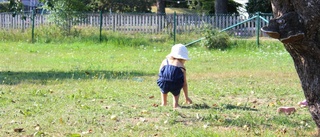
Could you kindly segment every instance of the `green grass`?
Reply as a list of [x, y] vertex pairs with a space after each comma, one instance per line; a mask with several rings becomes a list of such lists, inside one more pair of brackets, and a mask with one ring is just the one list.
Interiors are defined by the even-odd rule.
[[[46, 43], [4, 42], [0, 43], [0, 136], [24, 136], [28, 135], [41, 136], [146, 136], [274, 136], [311, 136], [315, 134], [315, 125], [309, 113], [307, 108], [300, 108], [296, 103], [304, 99], [300, 83], [290, 56], [278, 41], [262, 40], [259, 48], [255, 44], [255, 40], [233, 40], [232, 48], [224, 51], [213, 50], [209, 51], [197, 45], [188, 46], [191, 60], [186, 63], [190, 96], [195, 104], [191, 105], [183, 104], [183, 98], [179, 101], [183, 109], [174, 111], [171, 105], [164, 107], [160, 107], [160, 93], [156, 83], [158, 69], [161, 62], [170, 51], [170, 42], [161, 42], [143, 38], [139, 42], [137, 38], [118, 40], [115, 35], [113, 41], [98, 43], [87, 41], [74, 42]], [[276, 109], [281, 106], [293, 106], [297, 108], [297, 112], [291, 115], [277, 114]], [[124, 46], [134, 40], [138, 42], [129, 46]], [[14, 129], [23, 128], [23, 132], [15, 132]], [[171, 98], [168, 104], [172, 104]]]

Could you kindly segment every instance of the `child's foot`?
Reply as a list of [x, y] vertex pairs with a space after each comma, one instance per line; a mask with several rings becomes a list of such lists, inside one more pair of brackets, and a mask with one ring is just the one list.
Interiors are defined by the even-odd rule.
[[173, 109], [176, 110], [180, 109], [182, 108], [178, 105], [179, 106], [174, 106]]
[[163, 103], [162, 102], [161, 106], [167, 106], [167, 104]]

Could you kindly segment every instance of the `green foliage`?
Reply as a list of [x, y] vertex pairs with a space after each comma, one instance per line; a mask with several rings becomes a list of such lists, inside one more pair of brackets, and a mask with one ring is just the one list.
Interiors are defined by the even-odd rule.
[[64, 14], [72, 12], [83, 11], [88, 11], [87, 3], [88, 4], [92, 1], [90, 0], [80, 0], [82, 1], [74, 0], [39, 0], [44, 3], [44, 6], [41, 8], [43, 8], [50, 11], [51, 13], [62, 12], [61, 14], [65, 13]]
[[212, 27], [208, 27], [205, 31], [205, 38], [202, 43], [202, 46], [208, 49], [215, 49], [224, 50], [230, 47], [230, 39], [229, 35], [225, 32], [219, 32], [219, 30], [217, 29], [212, 29]]
[[238, 10], [240, 6], [241, 8], [242, 5], [240, 3], [236, 2], [233, 0], [228, 0], [228, 4], [227, 2], [228, 8], [228, 14], [239, 14]]
[[192, 0], [188, 0], [182, 1], [182, 0], [178, 2], [179, 1], [173, 1], [167, 0], [169, 1], [165, 1], [165, 4], [167, 8], [171, 7], [178, 8], [188, 8], [188, 7], [191, 3]]
[[9, 11], [12, 12], [20, 12], [22, 10], [23, 6], [21, 2], [22, 1], [16, 0], [10, 0], [9, 3]]
[[0, 12], [6, 12], [10, 11], [9, 8], [10, 10], [10, 5], [9, 7], [10, 3], [8, 2], [1, 2], [0, 5]]
[[215, 2], [216, 1], [208, 0], [192, 0], [192, 1], [189, 6], [190, 8], [195, 9], [200, 13], [210, 13], [214, 12]]
[[[215, 0], [190, 0], [192, 1], [189, 6], [189, 7], [197, 10], [198, 12], [203, 13], [214, 14], [215, 12]], [[241, 5], [242, 6], [240, 3], [236, 2], [233, 0], [228, 0], [227, 4], [228, 10], [227, 8], [228, 14], [239, 14], [238, 9]]]
[[151, 10], [151, 4], [153, 4], [149, 1], [145, 2], [144, 0], [127, 1], [99, 0], [81, 0], [83, 1], [75, 0], [43, 0], [41, 1], [45, 3], [45, 5], [41, 7], [51, 13], [47, 16], [49, 16], [49, 19], [60, 27], [63, 32], [64, 30], [65, 35], [70, 35], [71, 31], [71, 26], [72, 26], [77, 23], [82, 21], [85, 17], [85, 12], [92, 11], [110, 10], [114, 12], [150, 12]]
[[247, 2], [245, 7], [246, 9], [249, 14], [252, 13], [260, 12], [265, 13], [272, 13], [271, 1], [269, 0], [249, 0], [248, 4]]
[[23, 9], [23, 5], [21, 1], [19, 0], [9, 0], [9, 2], [7, 3], [2, 3], [4, 4], [0, 6], [2, 7], [0, 7], [2, 12], [12, 12], [12, 15], [13, 17], [17, 15], [15, 14], [21, 13]]
[[[66, 0], [68, 1], [62, 0], [47, 0], [44, 6], [43, 5], [43, 9], [47, 10], [51, 13], [49, 15], [48, 13], [49, 19], [52, 23], [53, 22], [58, 25], [65, 34], [65, 35], [69, 35], [71, 30], [71, 26], [72, 26], [80, 21], [81, 17], [85, 16], [82, 14], [86, 11], [88, 11], [88, 9], [86, 5], [91, 1], [87, 0], [80, 1], [76, 0]], [[81, 12], [78, 11], [83, 11]]]
[[99, 11], [103, 10], [103, 11], [120, 12], [132, 12], [147, 13], [151, 12], [151, 7], [154, 3], [154, 1], [152, 0], [129, 0], [131, 1], [125, 0], [89, 0], [92, 1], [88, 5], [91, 11]]

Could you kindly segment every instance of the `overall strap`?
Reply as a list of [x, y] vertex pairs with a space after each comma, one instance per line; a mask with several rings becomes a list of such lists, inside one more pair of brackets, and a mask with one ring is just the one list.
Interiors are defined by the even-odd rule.
[[179, 68], [184, 70], [185, 71], [187, 70], [183, 67], [179, 67]]
[[169, 65], [168, 59], [166, 59], [167, 65]]

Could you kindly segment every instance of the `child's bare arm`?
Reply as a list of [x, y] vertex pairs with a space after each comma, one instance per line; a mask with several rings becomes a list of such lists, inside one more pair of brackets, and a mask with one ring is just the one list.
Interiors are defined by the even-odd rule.
[[186, 102], [186, 103], [191, 104], [192, 104], [192, 100], [189, 98], [188, 93], [188, 87], [187, 80], [186, 76], [187, 78], [186, 74], [186, 70], [183, 70], [184, 76], [184, 82], [183, 89], [184, 95]]

